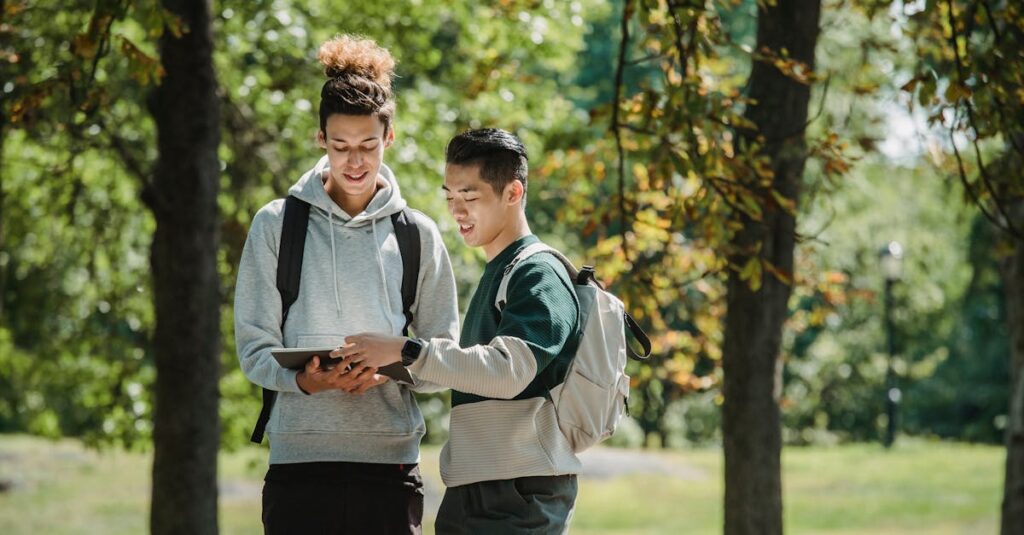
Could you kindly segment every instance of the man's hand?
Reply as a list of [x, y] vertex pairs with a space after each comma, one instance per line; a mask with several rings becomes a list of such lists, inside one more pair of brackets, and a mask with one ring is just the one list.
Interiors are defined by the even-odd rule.
[[346, 337], [345, 345], [331, 352], [331, 357], [345, 357], [339, 364], [339, 367], [352, 366], [366, 366], [376, 369], [394, 363], [401, 362], [401, 351], [408, 338], [372, 333], [364, 333]]
[[355, 384], [350, 388], [344, 388], [349, 393], [355, 395], [359, 395], [374, 387], [381, 385], [390, 380], [389, 376], [372, 373], [364, 373], [359, 375], [359, 382]]
[[388, 378], [377, 374], [375, 368], [360, 364], [356, 364], [349, 368], [347, 363], [343, 362], [330, 369], [321, 369], [320, 364], [320, 357], [314, 356], [297, 376], [296, 380], [300, 388], [308, 394], [334, 389], [340, 389], [352, 394], [362, 394], [370, 388], [387, 382]]

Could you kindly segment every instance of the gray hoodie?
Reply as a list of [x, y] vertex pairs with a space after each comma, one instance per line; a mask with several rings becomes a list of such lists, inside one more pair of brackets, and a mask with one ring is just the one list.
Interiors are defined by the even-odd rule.
[[[379, 189], [363, 213], [350, 217], [326, 194], [321, 176], [327, 165], [326, 155], [288, 191], [311, 205], [298, 298], [292, 306], [282, 330], [282, 302], [276, 286], [277, 257], [283, 220], [284, 199], [274, 200], [260, 209], [253, 220], [239, 266], [234, 311], [236, 345], [242, 370], [251, 382], [279, 392], [267, 429], [271, 448], [270, 463], [337, 461], [399, 464], [418, 462], [418, 446], [426, 426], [408, 385], [389, 381], [358, 396], [335, 389], [306, 396], [297, 386], [296, 371], [281, 368], [271, 354], [271, 348], [331, 346], [341, 345], [345, 336], [362, 332], [381, 332], [400, 335], [404, 322], [401, 297], [402, 263], [390, 216], [406, 207], [392, 171], [382, 164], [380, 173], [389, 186]], [[435, 223], [420, 212], [415, 212], [421, 236], [421, 256], [417, 296], [413, 305], [412, 331], [422, 338], [455, 338], [459, 329], [455, 283], [448, 255]]]

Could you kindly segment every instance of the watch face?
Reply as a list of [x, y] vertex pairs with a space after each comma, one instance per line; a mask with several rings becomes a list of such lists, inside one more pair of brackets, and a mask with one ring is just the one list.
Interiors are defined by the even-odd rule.
[[414, 339], [409, 339], [404, 345], [402, 351], [403, 363], [409, 364], [417, 359], [422, 348], [422, 343]]

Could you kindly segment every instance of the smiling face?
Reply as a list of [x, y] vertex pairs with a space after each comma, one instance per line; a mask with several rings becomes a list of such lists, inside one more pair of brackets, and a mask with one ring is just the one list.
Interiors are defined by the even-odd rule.
[[447, 164], [445, 171], [444, 188], [449, 210], [459, 227], [459, 232], [468, 246], [483, 247], [488, 260], [492, 259], [516, 239], [528, 232], [521, 202], [524, 191], [521, 182], [511, 181], [500, 194], [489, 184], [480, 178], [480, 165], [469, 165]]
[[318, 140], [322, 148], [326, 149], [330, 165], [329, 178], [325, 184], [326, 191], [350, 216], [360, 212], [368, 205], [376, 190], [377, 177], [382, 163], [384, 149], [392, 144], [394, 137], [393, 130], [386, 128], [379, 118], [373, 115], [351, 115], [333, 114], [326, 120], [326, 131], [319, 131]]

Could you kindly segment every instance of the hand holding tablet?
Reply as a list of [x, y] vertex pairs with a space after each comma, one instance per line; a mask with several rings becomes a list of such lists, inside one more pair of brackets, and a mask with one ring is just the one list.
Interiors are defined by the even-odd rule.
[[[282, 367], [289, 369], [303, 369], [307, 362], [315, 356], [319, 357], [321, 369], [330, 369], [337, 365], [342, 359], [341, 357], [333, 358], [329, 354], [339, 346], [328, 346], [326, 347], [294, 348], [275, 348], [271, 350], [272, 355]], [[409, 383], [414, 382], [410, 374], [401, 363], [394, 363], [378, 369], [377, 373], [398, 381]]]

